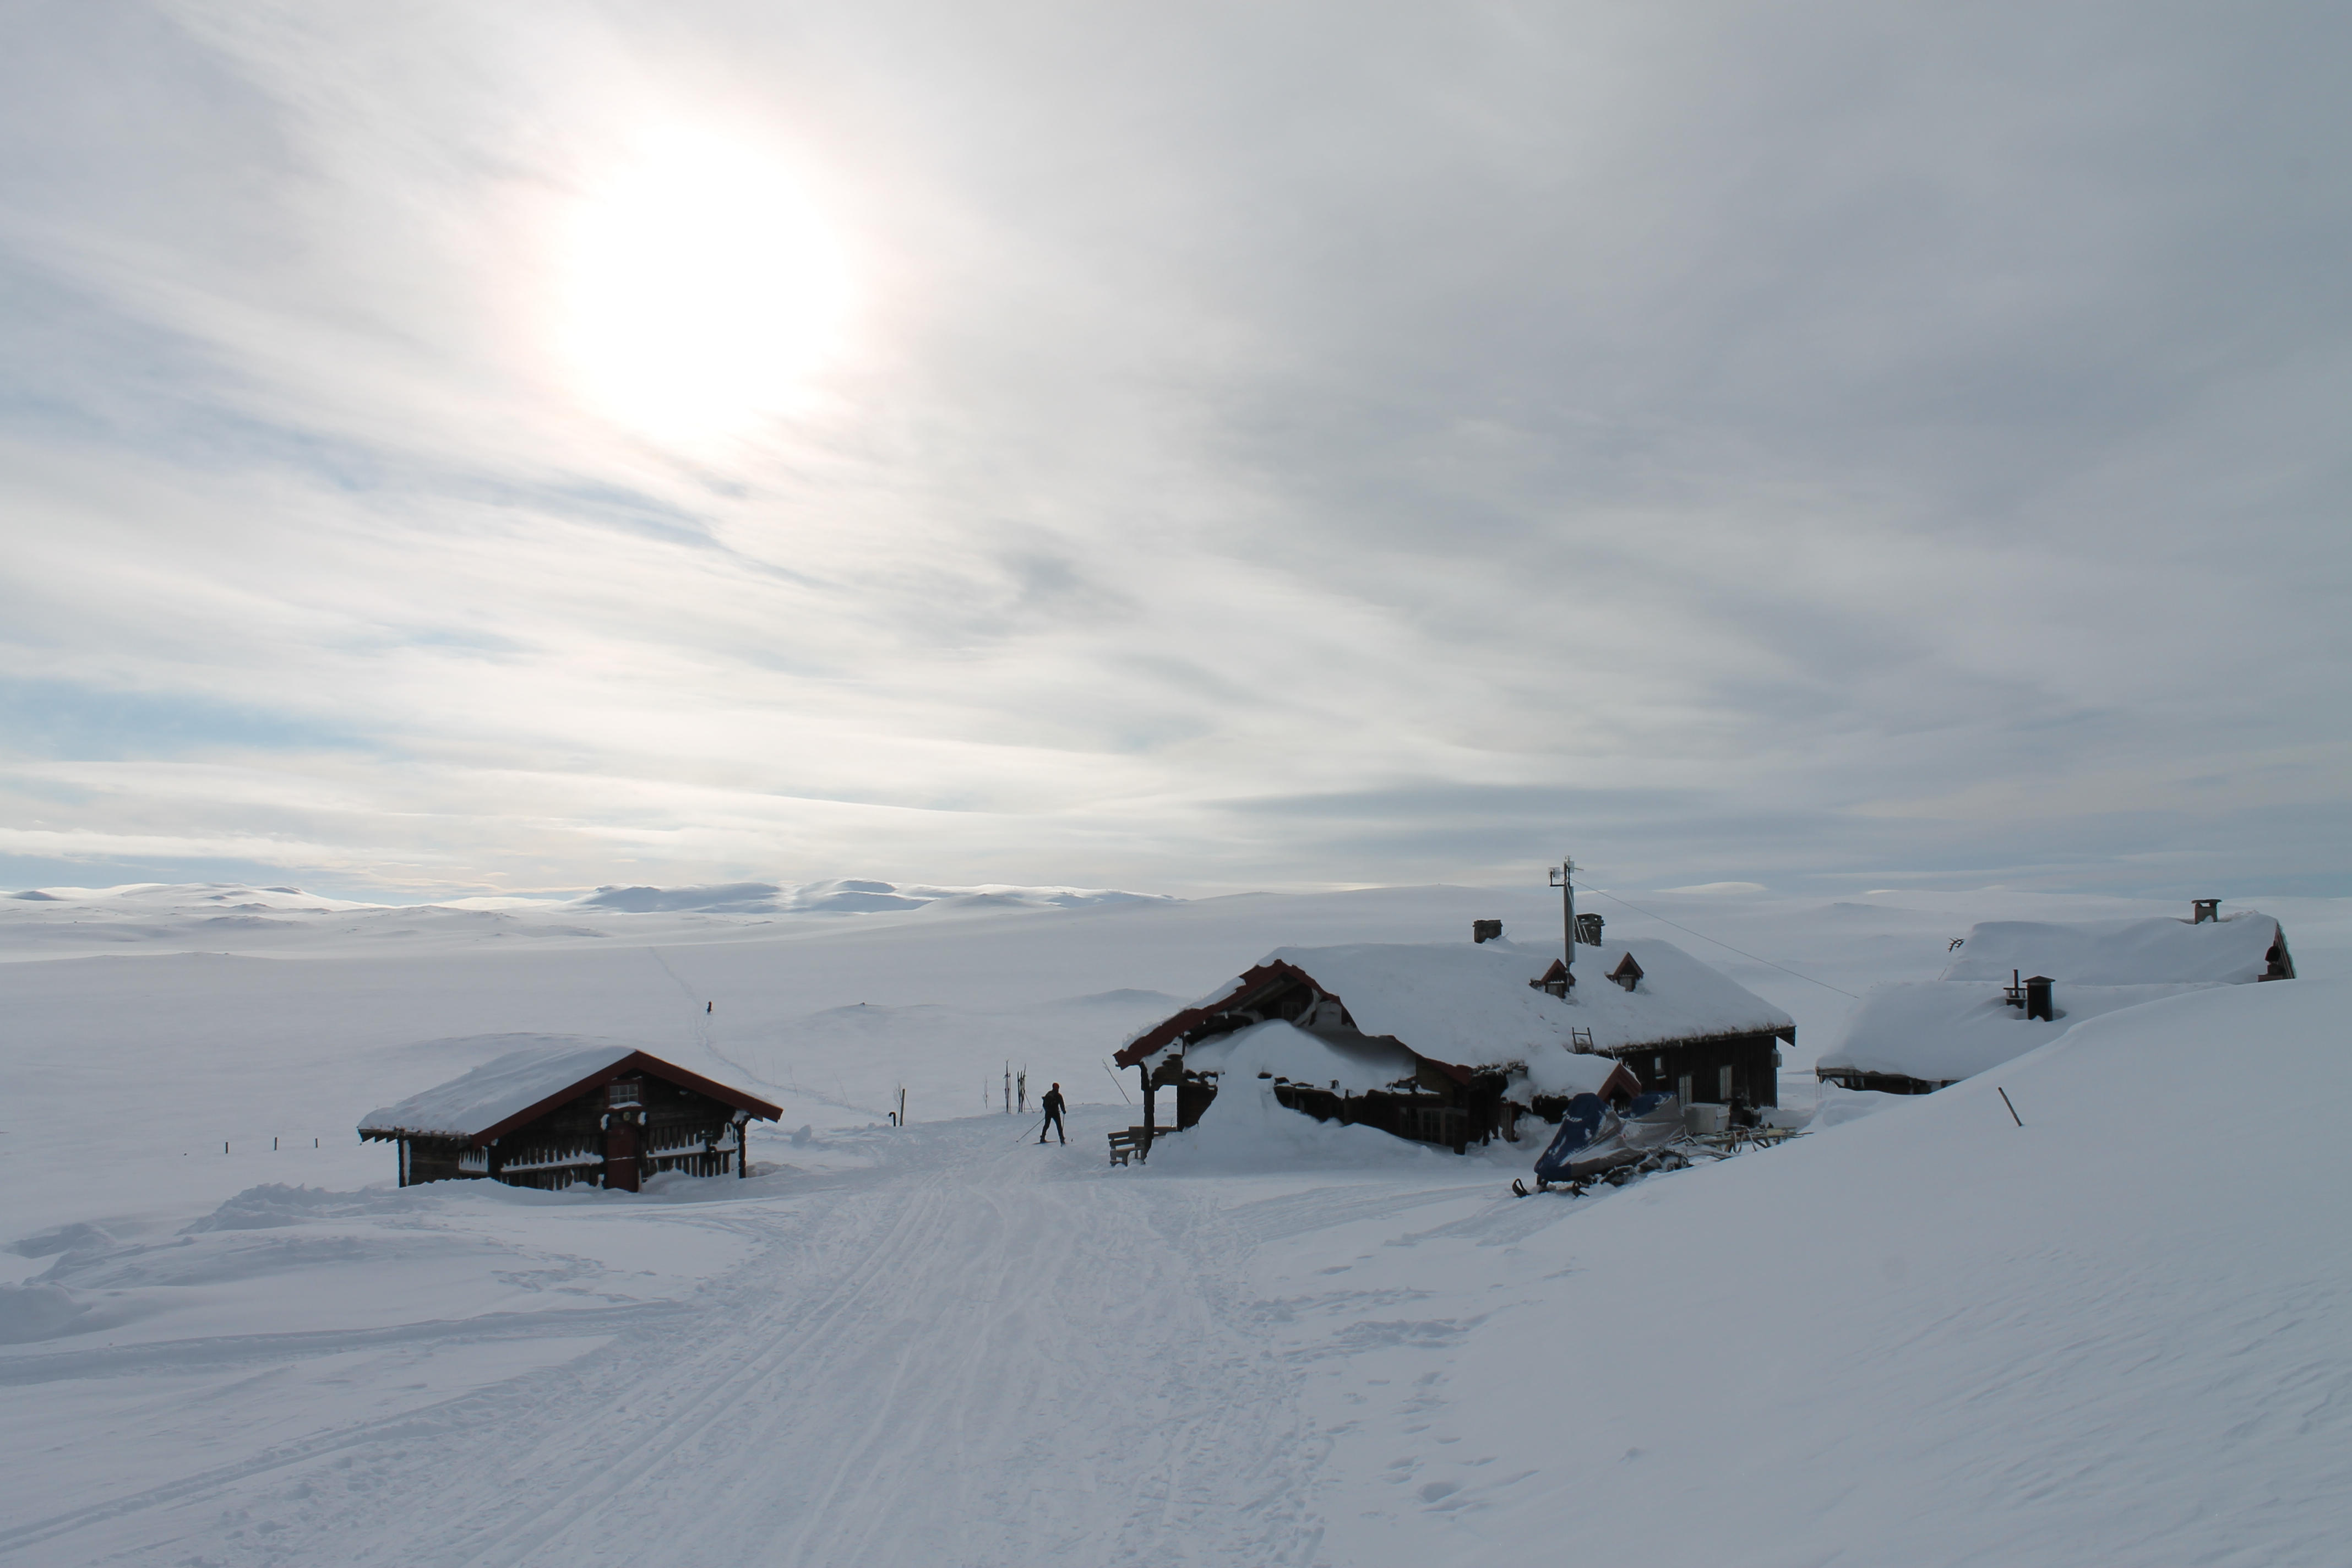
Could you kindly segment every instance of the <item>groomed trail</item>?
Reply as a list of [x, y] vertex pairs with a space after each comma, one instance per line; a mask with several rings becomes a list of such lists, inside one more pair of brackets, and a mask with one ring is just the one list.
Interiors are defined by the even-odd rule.
[[[233, 1467], [0, 1532], [0, 1559], [193, 1563], [643, 1563], [652, 1544], [660, 1562], [1013, 1563], [1045, 1562], [1306, 1563], [1315, 1559], [1319, 1525], [1303, 1505], [1320, 1446], [1300, 1419], [1293, 1370], [1252, 1332], [1257, 1307], [1234, 1279], [1240, 1258], [1269, 1233], [1167, 1184], [1105, 1180], [1102, 1113], [1076, 1116], [1070, 1148], [1012, 1142], [1003, 1118], [894, 1133], [882, 1168], [815, 1184], [815, 1191], [697, 1204], [694, 1217], [747, 1237], [751, 1256], [676, 1310], [646, 1312], [590, 1353], [388, 1419], [312, 1435]], [[311, 1349], [296, 1343], [261, 1352], [252, 1379]], [[1334, 1200], [1381, 1211], [1412, 1205], [1409, 1192]]]

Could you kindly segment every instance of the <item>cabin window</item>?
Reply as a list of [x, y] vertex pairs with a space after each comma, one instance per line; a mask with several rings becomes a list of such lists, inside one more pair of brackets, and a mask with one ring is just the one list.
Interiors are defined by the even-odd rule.
[[643, 1104], [642, 1084], [635, 1079], [613, 1082], [607, 1088], [607, 1104], [609, 1108], [634, 1107]]
[[1733, 1068], [1727, 1065], [1719, 1069], [1718, 1100], [1727, 1102], [1731, 1100], [1733, 1091]]

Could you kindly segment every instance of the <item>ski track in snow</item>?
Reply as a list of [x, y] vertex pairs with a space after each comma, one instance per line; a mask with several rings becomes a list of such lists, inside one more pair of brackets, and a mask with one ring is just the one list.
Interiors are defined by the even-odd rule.
[[[436, 1565], [641, 1563], [649, 1541], [679, 1562], [761, 1542], [761, 1561], [807, 1564], [894, 1561], [989, 1564], [1051, 1561], [1309, 1563], [1320, 1527], [1304, 1505], [1322, 1445], [1299, 1416], [1290, 1358], [1256, 1337], [1257, 1305], [1234, 1282], [1234, 1267], [1252, 1246], [1332, 1218], [1368, 1216], [1460, 1193], [1306, 1194], [1222, 1213], [1206, 1200], [1100, 1179], [1089, 1133], [1070, 1149], [1003, 1148], [1001, 1122], [921, 1129], [889, 1177], [785, 1203], [748, 1201], [697, 1215], [754, 1238], [758, 1251], [683, 1308], [550, 1315], [541, 1332], [614, 1332], [600, 1350], [420, 1409], [313, 1436], [246, 1461], [0, 1532], [0, 1558], [227, 1563], [395, 1561]], [[470, 1339], [527, 1331], [528, 1324], [475, 1321], [382, 1332], [73, 1352], [13, 1367], [9, 1382], [282, 1359], [401, 1338]]]

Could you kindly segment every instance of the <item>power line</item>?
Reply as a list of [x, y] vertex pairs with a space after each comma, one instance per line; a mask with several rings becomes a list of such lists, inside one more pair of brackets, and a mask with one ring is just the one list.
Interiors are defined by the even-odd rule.
[[1668, 919], [1639, 908], [1601, 889], [1588, 888], [1586, 891], [1609, 899], [1625, 908], [1719, 946], [1750, 960], [1857, 1000], [1861, 999], [1857, 994], [1744, 951]]

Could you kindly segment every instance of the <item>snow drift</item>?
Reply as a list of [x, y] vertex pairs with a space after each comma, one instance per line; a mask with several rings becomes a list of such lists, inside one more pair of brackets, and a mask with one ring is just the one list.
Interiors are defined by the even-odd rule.
[[[1451, 1243], [1356, 1267], [1356, 1289], [1415, 1287], [1417, 1317], [1484, 1315], [1442, 1352], [1359, 1356], [1317, 1408], [1336, 1427], [1335, 1493], [1381, 1496], [1402, 1452], [1413, 1484], [1454, 1505], [1442, 1524], [1412, 1509], [1342, 1507], [1323, 1546], [1332, 1562], [1512, 1560], [1571, 1536], [1591, 1560], [1810, 1564], [2335, 1563], [2352, 1521], [2352, 1154], [2338, 1125], [2352, 1083], [2342, 1028], [2352, 984], [2310, 982], [2200, 992], [2096, 1017], [2002, 1070], [2026, 1125], [2016, 1127], [1990, 1084], [1898, 1100], [1866, 1120], [1718, 1166], [1655, 1177], [1605, 1199], [1531, 1196]], [[2260, 1146], [2206, 1155], [2168, 1131], [2210, 1125], [2218, 1041], [2243, 1082], [2295, 1086], [2262, 1105]], [[1346, 1398], [1376, 1379], [1442, 1389], [1442, 1399]], [[1311, 1288], [1313, 1257], [1263, 1269], [1261, 1289]], [[1422, 1429], [1462, 1439], [1452, 1451], [1411, 1447]], [[1510, 1264], [1479, 1255], [1480, 1238], [1509, 1242]]]

